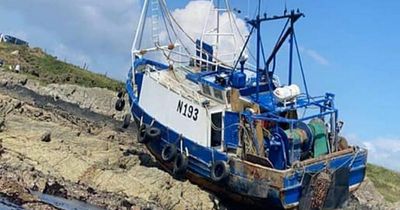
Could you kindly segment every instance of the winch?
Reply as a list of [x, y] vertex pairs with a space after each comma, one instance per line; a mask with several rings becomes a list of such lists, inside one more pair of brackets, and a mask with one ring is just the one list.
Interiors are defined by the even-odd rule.
[[304, 123], [298, 123], [291, 129], [283, 130], [282, 128], [278, 127], [271, 129], [271, 135], [265, 139], [266, 153], [268, 158], [276, 169], [284, 169], [292, 165], [296, 162], [309, 157], [318, 157], [328, 153], [328, 137], [326, 127], [323, 121], [319, 119], [308, 122], [308, 124]]

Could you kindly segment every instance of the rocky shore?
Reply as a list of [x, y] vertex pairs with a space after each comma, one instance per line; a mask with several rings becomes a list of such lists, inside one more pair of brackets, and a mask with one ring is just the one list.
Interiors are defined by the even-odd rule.
[[[64, 204], [90, 209], [98, 208], [115, 209], [234, 209], [234, 205], [221, 201], [213, 195], [188, 181], [175, 180], [166, 172], [162, 170], [142, 145], [136, 143], [136, 127], [133, 122], [127, 129], [123, 129], [121, 120], [125, 112], [117, 113], [114, 109], [116, 93], [105, 89], [80, 87], [75, 85], [50, 84], [45, 86], [34, 80], [27, 79], [24, 75], [0, 71], [0, 197], [20, 207], [31, 209], [65, 209], [65, 207], [56, 205], [50, 201], [57, 198], [71, 200]], [[343, 209], [400, 209], [400, 203], [394, 204], [386, 203], [383, 198], [374, 188], [373, 184], [367, 179], [358, 191], [354, 193]], [[48, 200], [46, 196], [55, 196]]]

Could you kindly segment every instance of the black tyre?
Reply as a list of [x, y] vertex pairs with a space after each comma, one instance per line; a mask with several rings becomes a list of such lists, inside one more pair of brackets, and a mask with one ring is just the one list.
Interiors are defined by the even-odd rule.
[[161, 139], [161, 133], [160, 129], [159, 129], [155, 127], [151, 127], [146, 130], [146, 134], [150, 142], [151, 141], [157, 141]]
[[119, 98], [122, 98], [124, 95], [123, 91], [119, 91], [117, 94], [118, 99]]
[[166, 144], [163, 148], [161, 154], [162, 160], [166, 162], [171, 162], [176, 157], [177, 153], [177, 149], [176, 145], [172, 144]]
[[216, 182], [218, 182], [225, 181], [229, 175], [230, 171], [230, 166], [224, 161], [218, 160], [214, 162], [211, 168], [211, 179]]
[[129, 127], [131, 120], [131, 114], [127, 113], [129, 114], [124, 115], [124, 118], [122, 128], [126, 129], [127, 128]]
[[147, 130], [149, 126], [147, 124], [143, 124], [139, 127], [137, 137], [139, 143], [143, 143], [143, 144], [148, 142], [150, 140], [147, 137]]
[[179, 176], [184, 174], [186, 172], [188, 165], [188, 157], [185, 155], [181, 153], [178, 153], [175, 158], [174, 160], [174, 164], [173, 173], [175, 176]]
[[117, 111], [122, 111], [124, 108], [125, 104], [125, 100], [120, 98], [116, 101], [115, 108]]

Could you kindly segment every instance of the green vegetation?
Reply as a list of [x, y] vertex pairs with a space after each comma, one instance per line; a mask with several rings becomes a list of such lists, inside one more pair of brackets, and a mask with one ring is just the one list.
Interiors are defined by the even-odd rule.
[[382, 167], [371, 164], [368, 164], [367, 169], [367, 176], [374, 184], [377, 190], [383, 195], [386, 200], [392, 202], [396, 202], [400, 201], [400, 173], [399, 173], [386, 169]]
[[91, 72], [83, 69], [77, 66], [60, 61], [55, 57], [47, 54], [39, 48], [33, 48], [4, 43], [0, 43], [0, 59], [5, 61], [7, 70], [9, 65], [14, 66], [19, 64], [21, 72], [30, 76], [46, 84], [50, 83], [71, 84], [75, 84], [87, 87], [97, 87], [106, 88], [112, 90], [119, 90], [123, 88], [123, 83], [109, 78], [104, 75]]

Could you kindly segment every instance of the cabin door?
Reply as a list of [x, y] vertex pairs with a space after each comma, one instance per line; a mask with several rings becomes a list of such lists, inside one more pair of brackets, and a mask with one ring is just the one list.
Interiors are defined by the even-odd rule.
[[222, 137], [223, 131], [223, 117], [222, 112], [211, 113], [211, 147], [221, 148], [223, 135]]

